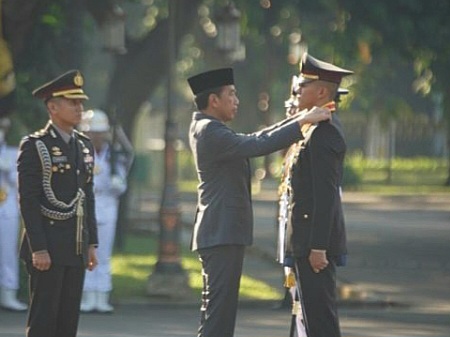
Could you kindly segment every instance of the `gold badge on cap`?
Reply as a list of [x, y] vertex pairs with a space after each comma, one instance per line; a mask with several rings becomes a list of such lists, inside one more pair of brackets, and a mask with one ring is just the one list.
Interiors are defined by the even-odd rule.
[[80, 87], [83, 86], [84, 81], [82, 76], [78, 71], [76, 75], [74, 78], [74, 83], [75, 85]]

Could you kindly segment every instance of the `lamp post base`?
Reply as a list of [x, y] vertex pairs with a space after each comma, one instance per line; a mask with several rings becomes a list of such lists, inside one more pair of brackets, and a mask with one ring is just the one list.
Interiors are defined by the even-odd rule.
[[192, 296], [192, 292], [190, 287], [187, 273], [183, 270], [179, 264], [157, 264], [153, 273], [149, 276], [146, 288], [146, 292], [148, 296], [154, 296], [172, 298], [180, 299], [181, 298], [188, 298]]

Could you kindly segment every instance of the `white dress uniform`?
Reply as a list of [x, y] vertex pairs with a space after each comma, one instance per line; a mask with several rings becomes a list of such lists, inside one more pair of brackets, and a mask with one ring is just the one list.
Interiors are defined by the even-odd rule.
[[3, 142], [0, 142], [0, 285], [1, 289], [0, 298], [0, 305], [5, 308], [10, 310], [21, 311], [26, 310], [27, 306], [16, 299], [16, 294], [19, 287], [19, 269], [18, 244], [20, 224], [19, 217], [18, 192], [16, 163], [18, 151], [17, 147], [7, 145]]
[[[94, 191], [96, 206], [97, 227], [99, 243], [97, 250], [98, 265], [94, 270], [86, 273], [85, 278], [81, 308], [81, 312], [90, 312], [95, 311], [107, 313], [113, 311], [113, 307], [109, 303], [109, 294], [113, 288], [112, 284], [111, 267], [111, 259], [115, 237], [118, 214], [119, 202], [119, 197], [125, 192], [127, 187], [126, 182], [130, 161], [126, 156], [119, 152], [114, 153], [114, 171], [111, 166], [112, 145], [103, 139], [103, 144], [100, 150], [96, 149], [95, 156], [94, 179]], [[95, 133], [97, 132], [104, 133], [110, 131], [109, 121], [106, 114], [102, 110], [94, 109], [86, 112], [80, 125], [82, 131]]]
[[119, 199], [120, 195], [124, 193], [126, 189], [126, 179], [127, 169], [124, 163], [118, 160], [116, 165], [114, 177], [111, 173], [110, 153], [111, 153], [109, 144], [105, 144], [103, 148], [99, 153], [95, 152], [94, 185], [94, 191], [96, 203], [97, 226], [98, 230], [99, 244], [97, 249], [98, 267], [91, 272], [87, 272], [85, 278], [84, 291], [110, 292], [112, 290], [111, 271], [110, 261], [112, 253], [115, 236], [117, 219], [118, 215]]

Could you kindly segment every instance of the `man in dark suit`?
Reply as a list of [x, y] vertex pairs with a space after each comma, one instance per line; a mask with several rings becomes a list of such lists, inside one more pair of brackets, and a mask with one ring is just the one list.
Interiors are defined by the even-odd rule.
[[315, 107], [305, 114], [295, 116], [254, 134], [237, 134], [224, 124], [235, 118], [239, 102], [234, 84], [233, 71], [230, 67], [210, 71], [191, 77], [188, 81], [194, 95], [198, 111], [194, 112], [189, 132], [190, 146], [194, 156], [199, 180], [197, 209], [191, 244], [191, 249], [198, 252], [202, 264], [203, 286], [200, 326], [198, 332], [198, 337], [232, 337], [234, 333], [239, 288], [245, 247], [252, 244], [253, 220], [251, 192], [251, 172], [248, 158], [264, 155], [282, 149], [303, 138], [300, 128], [304, 123], [312, 123], [330, 118], [329, 110]]
[[95, 250], [98, 243], [93, 188], [94, 153], [92, 144], [88, 138], [73, 128], [81, 121], [84, 100], [88, 98], [82, 89], [83, 77], [79, 71], [73, 69], [33, 91], [33, 95], [45, 102], [50, 120], [46, 127], [24, 138], [20, 144], [18, 162], [18, 172], [20, 208], [25, 227], [21, 250], [21, 258], [25, 261], [30, 281], [30, 305], [27, 323], [27, 337], [76, 337], [77, 331], [80, 305], [85, 269], [93, 270], [97, 263]]
[[[341, 337], [337, 313], [336, 276], [336, 266], [342, 265], [347, 252], [345, 227], [341, 201], [341, 186], [346, 145], [340, 125], [331, 121], [323, 121], [303, 128], [305, 139], [299, 142], [286, 160], [287, 165], [286, 172], [291, 177], [287, 181], [291, 204], [289, 219], [287, 223], [287, 245], [285, 261], [293, 260], [297, 283], [301, 295], [308, 337]], [[316, 59], [306, 53], [302, 59], [300, 76], [298, 80], [297, 103], [299, 109], [308, 109], [314, 106], [327, 106], [334, 111], [334, 101], [342, 78], [353, 72]]]

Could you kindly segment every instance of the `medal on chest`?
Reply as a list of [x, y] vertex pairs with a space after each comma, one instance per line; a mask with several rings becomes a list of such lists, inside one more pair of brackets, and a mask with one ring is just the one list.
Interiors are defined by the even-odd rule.
[[51, 149], [52, 170], [52, 172], [57, 173], [55, 172], [63, 173], [66, 171], [71, 169], [71, 165], [68, 162], [68, 157], [64, 155], [60, 148], [54, 145]]

